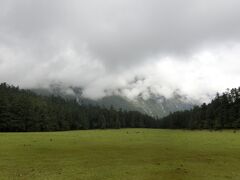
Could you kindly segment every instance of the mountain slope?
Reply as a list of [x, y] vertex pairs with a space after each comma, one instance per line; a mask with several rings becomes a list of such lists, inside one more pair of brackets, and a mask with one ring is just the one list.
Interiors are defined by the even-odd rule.
[[157, 126], [156, 119], [136, 111], [131, 111], [125, 112], [94, 106], [81, 106], [74, 100], [67, 99], [67, 100], [60, 97], [48, 96], [40, 96], [28, 90], [23, 90], [5, 83], [0, 83], [0, 132], [18, 132], [41, 131], [50, 131], [90, 129], [123, 128], [156, 128]]
[[70, 94], [68, 88], [65, 89], [60, 86], [55, 85], [50, 87], [50, 89], [32, 89], [35, 93], [50, 96], [48, 95], [60, 96], [67, 99], [76, 99], [80, 105], [95, 105], [108, 108], [112, 106], [116, 109], [120, 109], [130, 111], [138, 111], [145, 114], [149, 115], [153, 117], [159, 117], [159, 118], [167, 116], [170, 112], [174, 112], [184, 110], [189, 110], [194, 106], [195, 102], [188, 102], [185, 98], [181, 96], [176, 93], [172, 98], [166, 98], [163, 96], [156, 95], [152, 93], [148, 99], [143, 98], [140, 94], [136, 99], [130, 99], [126, 97], [118, 95], [114, 95], [106, 96], [100, 99], [96, 100], [89, 99], [82, 96], [82, 92], [81, 88], [71, 87], [69, 88], [72, 90]]
[[217, 93], [216, 97], [208, 104], [204, 103], [200, 106], [196, 106], [192, 109], [187, 111], [181, 112], [176, 112], [169, 115], [165, 117], [160, 120], [160, 128], [181, 129], [213, 129], [217, 130], [222, 129], [240, 129], [240, 87], [237, 88], [229, 89], [225, 92], [221, 94]]

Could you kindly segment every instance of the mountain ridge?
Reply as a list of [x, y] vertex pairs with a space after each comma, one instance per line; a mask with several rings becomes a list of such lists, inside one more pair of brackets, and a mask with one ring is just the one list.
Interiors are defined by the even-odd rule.
[[32, 89], [30, 90], [40, 95], [48, 96], [52, 95], [55, 96], [59, 96], [65, 99], [75, 99], [81, 105], [94, 105], [102, 107], [111, 108], [112, 105], [116, 109], [120, 109], [130, 111], [138, 111], [144, 114], [151, 115], [149, 116], [160, 118], [164, 117], [168, 115], [172, 112], [187, 110], [191, 109], [192, 107], [198, 103], [192, 101], [188, 101], [186, 97], [179, 95], [176, 91], [173, 96], [174, 97], [169, 98], [151, 93], [148, 98], [144, 98], [141, 94], [135, 98], [131, 99], [121, 95], [117, 94], [108, 95], [99, 99], [95, 100], [88, 98], [84, 97], [81, 88], [77, 87], [71, 87], [67, 88], [60, 85], [51, 85], [50, 88], [40, 88]]

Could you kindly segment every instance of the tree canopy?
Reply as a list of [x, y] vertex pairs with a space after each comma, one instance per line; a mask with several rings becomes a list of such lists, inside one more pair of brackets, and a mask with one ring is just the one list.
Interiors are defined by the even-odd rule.
[[13, 131], [20, 131], [24, 132], [31, 131], [52, 131], [71, 130], [90, 129], [121, 128], [144, 127], [155, 127], [156, 121], [154, 118], [135, 111], [128, 111], [117, 110], [113, 108], [109, 109], [97, 106], [81, 106], [74, 100], [64, 99], [58, 96], [41, 96], [34, 93], [29, 90], [22, 90], [17, 87], [8, 85], [7, 83], [2, 83], [0, 86], [0, 131], [4, 132]]
[[208, 104], [204, 103], [200, 106], [195, 106], [193, 109], [185, 111], [172, 113], [168, 116], [160, 120], [159, 127], [163, 128], [178, 129], [212, 129], [216, 130], [221, 129], [236, 129], [240, 128], [240, 87], [238, 88], [229, 89], [222, 94], [217, 93], [215, 98]]

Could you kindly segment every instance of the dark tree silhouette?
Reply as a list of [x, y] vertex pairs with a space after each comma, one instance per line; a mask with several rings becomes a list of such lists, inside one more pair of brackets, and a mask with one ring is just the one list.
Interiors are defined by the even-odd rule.
[[[17, 87], [11, 86], [3, 82], [0, 86], [0, 131], [38, 131], [57, 131], [66, 130], [89, 129], [121, 128], [138, 127], [135, 123], [140, 118], [144, 122], [142, 126], [145, 127], [154, 127], [156, 120], [149, 116], [133, 111], [128, 112], [120, 110], [115, 110], [112, 106], [110, 109], [102, 108], [95, 106], [81, 106], [74, 100], [66, 100], [57, 96], [49, 96], [51, 97], [37, 95], [29, 90], [22, 90]], [[126, 123], [129, 119], [130, 123]]]

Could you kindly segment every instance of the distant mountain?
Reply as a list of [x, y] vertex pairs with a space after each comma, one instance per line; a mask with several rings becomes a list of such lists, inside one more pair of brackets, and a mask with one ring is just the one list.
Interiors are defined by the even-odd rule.
[[211, 130], [230, 129], [235, 129], [234, 132], [238, 129], [240, 129], [240, 87], [236, 88], [229, 89], [221, 94], [217, 93], [216, 97], [212, 99], [212, 100], [209, 104], [203, 103], [202, 105], [196, 106], [192, 109], [187, 111], [181, 112], [176, 112], [169, 115], [159, 120], [159, 127], [163, 128], [172, 129], [207, 129]]
[[180, 96], [176, 95], [171, 98], [168, 99], [163, 96], [152, 95], [151, 97], [146, 100], [141, 97], [137, 97], [139, 98], [135, 101], [134, 100], [134, 105], [140, 109], [143, 112], [149, 115], [156, 117], [162, 117], [167, 116], [170, 112], [174, 112], [184, 110], [191, 109], [194, 105], [195, 104], [191, 103], [188, 102]]
[[[66, 100], [58, 96], [46, 96], [38, 95], [28, 90], [24, 90], [6, 83], [0, 83], [0, 132], [15, 132], [46, 131], [74, 130], [91, 129], [105, 129], [109, 128], [113, 129], [126, 128], [157, 128], [160, 121], [158, 121], [154, 118], [136, 111], [127, 111], [127, 112], [95, 106], [81, 106], [74, 100], [68, 99]], [[45, 95], [51, 95], [46, 91], [40, 90], [41, 93], [45, 92]]]
[[77, 87], [64, 88], [59, 85], [53, 85], [48, 89], [31, 89], [36, 93], [41, 95], [50, 96], [48, 95], [60, 96], [66, 99], [76, 99], [80, 105], [97, 105], [103, 107], [110, 108], [112, 105], [116, 109], [138, 111], [153, 117], [159, 117], [159, 118], [167, 116], [170, 112], [174, 112], [184, 110], [188, 110], [192, 108], [197, 102], [190, 102], [184, 97], [176, 93], [172, 98], [166, 98], [163, 96], [156, 95], [152, 93], [150, 97], [147, 100], [140, 95], [133, 100], [123, 96], [119, 95], [109, 95], [97, 100], [93, 100], [88, 98], [84, 98], [82, 95], [82, 89]]

